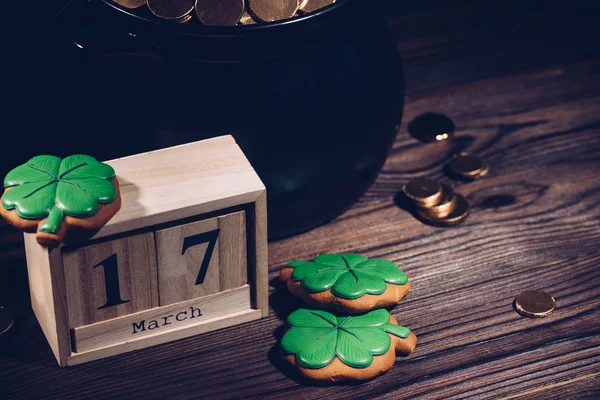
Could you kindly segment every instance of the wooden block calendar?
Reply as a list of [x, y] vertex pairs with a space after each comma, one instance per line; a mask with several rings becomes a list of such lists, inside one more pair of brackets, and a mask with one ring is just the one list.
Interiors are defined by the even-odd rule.
[[36, 242], [35, 234], [24, 233], [33, 310], [60, 366], [73, 365], [202, 333], [261, 318], [268, 313], [266, 189], [232, 136], [224, 136], [105, 162], [115, 169], [120, 184], [122, 203], [120, 211], [88, 241], [49, 250]]

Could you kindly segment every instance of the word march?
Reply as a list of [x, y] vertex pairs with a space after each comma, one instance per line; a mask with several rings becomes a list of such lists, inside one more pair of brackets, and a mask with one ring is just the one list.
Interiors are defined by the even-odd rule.
[[172, 324], [174, 322], [180, 322], [202, 316], [203, 315], [200, 309], [190, 305], [189, 310], [185, 310], [180, 312], [176, 314], [171, 314], [158, 319], [153, 319], [149, 321], [146, 327], [146, 320], [142, 320], [138, 323], [134, 322], [132, 324], [132, 334], [134, 334], [148, 330], [153, 330], [159, 328], [163, 326]]

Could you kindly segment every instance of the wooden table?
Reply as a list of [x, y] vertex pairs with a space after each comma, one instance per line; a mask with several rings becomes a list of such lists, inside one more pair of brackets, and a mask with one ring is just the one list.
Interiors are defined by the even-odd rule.
[[[30, 309], [21, 237], [8, 227], [0, 225], [0, 303], [13, 308], [17, 317], [12, 333], [0, 338], [0, 398], [178, 398], [400, 398], [423, 399], [446, 398], [600, 398], [600, 73], [598, 23], [591, 11], [575, 7], [555, 8], [546, 1], [542, 9], [510, 0], [494, 6], [464, 1], [389, 6], [390, 17], [404, 60], [408, 90], [405, 117], [390, 156], [376, 183], [352, 208], [332, 222], [304, 234], [270, 244], [271, 314], [267, 319], [67, 369], [59, 368]], [[318, 253], [350, 251], [397, 261], [411, 278], [412, 292], [392, 313], [420, 337], [415, 353], [399, 362], [384, 376], [358, 386], [307, 387], [297, 383], [279, 361], [275, 345], [282, 333], [285, 316], [299, 305], [276, 279], [279, 270], [291, 259], [309, 259]], [[403, 183], [418, 176], [432, 176], [468, 196], [474, 210], [462, 225], [443, 229], [423, 225], [394, 202]], [[421, 144], [406, 133], [406, 126], [416, 115], [433, 110], [454, 118], [457, 128], [454, 140], [443, 143]], [[441, 172], [446, 159], [459, 149], [480, 154], [490, 165], [489, 176], [469, 184], [450, 180]], [[513, 298], [525, 289], [543, 289], [557, 298], [557, 309], [550, 317], [537, 320], [520, 317], [512, 308]]]

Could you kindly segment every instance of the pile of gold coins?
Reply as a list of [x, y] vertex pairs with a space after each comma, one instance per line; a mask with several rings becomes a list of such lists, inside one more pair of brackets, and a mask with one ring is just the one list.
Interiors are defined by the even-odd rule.
[[457, 224], [466, 218], [470, 210], [470, 204], [464, 196], [455, 192], [448, 186], [426, 178], [417, 178], [409, 182], [403, 187], [403, 191], [406, 197], [410, 199], [415, 207], [415, 211], [418, 217], [427, 223], [439, 226], [448, 226]]
[[453, 157], [447, 166], [449, 172], [455, 176], [468, 180], [473, 180], [485, 176], [489, 170], [489, 166], [480, 158], [474, 155], [466, 153], [462, 153]]
[[334, 3], [337, 0], [112, 0], [125, 8], [142, 12], [149, 12], [157, 18], [178, 23], [188, 23], [196, 16], [196, 20], [204, 25], [215, 26], [224, 26], [245, 25], [283, 20], [312, 12]]
[[[466, 218], [470, 210], [470, 205], [467, 199], [462, 195], [453, 191], [451, 187], [426, 178], [418, 178], [412, 180], [402, 187], [406, 197], [412, 202], [417, 217], [426, 223], [438, 226], [451, 226], [459, 223]], [[473, 180], [485, 176], [489, 170], [489, 166], [477, 156], [465, 153], [460, 153], [452, 158], [446, 167], [455, 176], [464, 179]]]

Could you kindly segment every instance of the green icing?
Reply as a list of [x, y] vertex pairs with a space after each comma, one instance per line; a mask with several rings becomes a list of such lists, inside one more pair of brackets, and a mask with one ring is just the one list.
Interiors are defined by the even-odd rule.
[[333, 361], [336, 356], [344, 363], [355, 368], [365, 368], [371, 365], [373, 361], [373, 357], [385, 354], [389, 350], [391, 343], [390, 334], [405, 339], [411, 334], [409, 329], [389, 323], [390, 315], [388, 311], [384, 309], [375, 310], [360, 316], [348, 316], [338, 317], [328, 312], [320, 310], [298, 309], [288, 316], [287, 322], [289, 329], [284, 335], [281, 341], [282, 350], [287, 354], [294, 354], [298, 363], [307, 368], [323, 368]]
[[346, 254], [323, 254], [318, 256], [311, 262], [295, 260], [287, 265], [294, 269], [291, 276], [294, 281], [301, 281], [304, 288], [309, 292], [320, 292], [330, 289], [336, 296], [348, 299], [354, 299], [359, 298], [366, 294], [380, 295], [386, 291], [386, 283], [401, 285], [408, 283], [407, 275], [393, 262], [383, 259], [371, 259], [355, 254], [348, 253]]
[[11, 187], [10, 191], [5, 192], [2, 198], [2, 204], [6, 210], [15, 209], [17, 214], [22, 218], [29, 219], [49, 218], [41, 225], [40, 230], [45, 232], [54, 233], [60, 228], [64, 215], [76, 217], [88, 217], [96, 214], [98, 210], [98, 204], [107, 204], [113, 202], [117, 195], [116, 187], [110, 180], [116, 177], [112, 167], [86, 155], [74, 155], [61, 159], [53, 156], [43, 155], [32, 158], [27, 163], [15, 168], [6, 175], [4, 182], [4, 188]]

